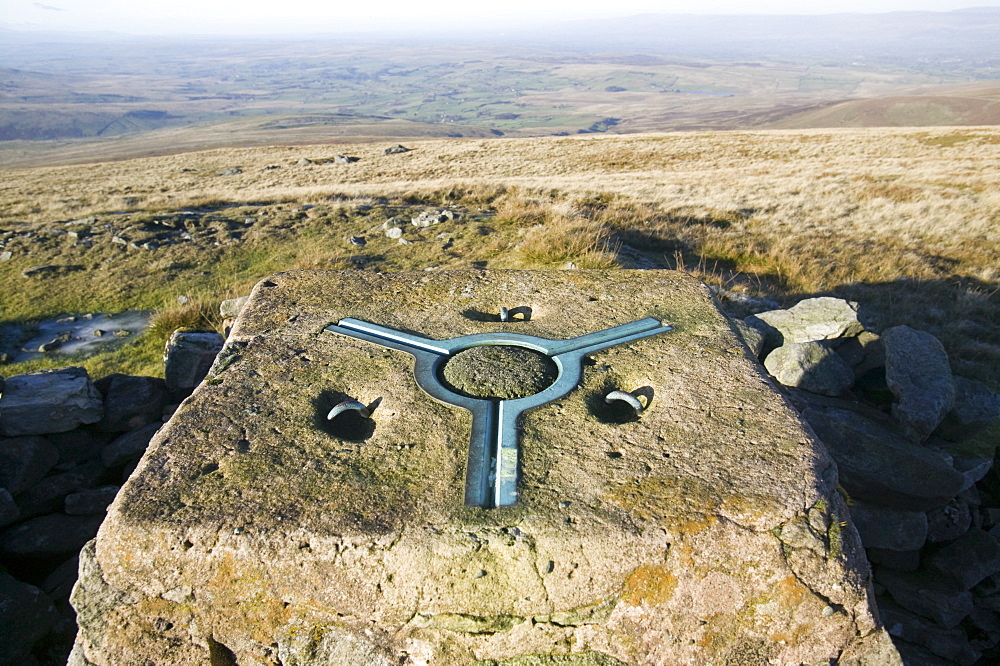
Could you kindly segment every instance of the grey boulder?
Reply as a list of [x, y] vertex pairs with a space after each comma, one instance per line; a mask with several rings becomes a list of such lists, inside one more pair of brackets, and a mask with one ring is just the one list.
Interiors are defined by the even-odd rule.
[[820, 342], [812, 341], [786, 344], [772, 351], [764, 360], [764, 365], [780, 384], [796, 387], [814, 393], [831, 396], [838, 396], [848, 389], [854, 383], [854, 372], [842, 357]]
[[906, 435], [915, 441], [923, 441], [934, 431], [954, 404], [955, 388], [946, 351], [940, 341], [931, 334], [904, 326], [896, 326], [885, 331], [882, 336], [886, 358], [886, 382], [896, 399], [892, 407], [892, 414], [901, 424]]
[[6, 380], [4, 391], [0, 399], [0, 434], [11, 436], [34, 435], [69, 431], [83, 424], [89, 424], [99, 422], [104, 414], [101, 395], [89, 378], [85, 369], [77, 366], [56, 370], [40, 371], [11, 377]]
[[761, 328], [767, 332], [768, 342], [773, 346], [780, 346], [785, 344], [850, 337], [860, 334], [864, 329], [857, 317], [857, 305], [842, 299], [830, 297], [819, 297], [804, 300], [789, 309], [768, 311], [747, 317], [745, 321], [752, 326]]

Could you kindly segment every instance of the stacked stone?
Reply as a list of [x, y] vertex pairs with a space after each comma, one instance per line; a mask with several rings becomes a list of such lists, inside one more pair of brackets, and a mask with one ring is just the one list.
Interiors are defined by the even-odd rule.
[[838, 464], [843, 491], [849, 496], [850, 511], [874, 569], [879, 612], [906, 663], [966, 665], [1000, 657], [1000, 474], [993, 467], [993, 448], [969, 440], [1000, 418], [1000, 397], [981, 382], [952, 375], [945, 348], [934, 335], [905, 326], [892, 327], [877, 335], [858, 322], [856, 305], [837, 298], [813, 298], [791, 308], [764, 312], [736, 322], [750, 347], [825, 444]]
[[195, 334], [178, 332], [167, 349], [168, 379], [112, 374], [93, 383], [84, 368], [73, 367], [14, 376], [0, 382], [0, 637], [0, 664], [65, 664], [76, 633], [76, 618], [68, 600], [77, 576], [79, 550], [94, 537], [121, 484], [132, 473], [155, 432], [204, 376], [222, 342], [218, 334]]

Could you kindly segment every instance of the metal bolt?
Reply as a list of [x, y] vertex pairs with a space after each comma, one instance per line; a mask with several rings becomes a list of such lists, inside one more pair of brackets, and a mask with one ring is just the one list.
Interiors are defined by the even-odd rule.
[[635, 410], [636, 415], [641, 414], [645, 408], [635, 395], [621, 390], [615, 390], [605, 396], [605, 401], [607, 404], [611, 404], [617, 401], [625, 402]]
[[514, 308], [500, 307], [499, 320], [502, 322], [508, 322], [517, 321], [513, 318], [521, 314], [521, 321], [526, 321], [530, 320], [531, 314], [531, 308], [527, 306], [519, 306]]
[[371, 416], [371, 408], [354, 399], [348, 398], [339, 403], [331, 409], [327, 416], [327, 420], [332, 420], [337, 416], [342, 413], [349, 410], [356, 410], [362, 417], [367, 418]]

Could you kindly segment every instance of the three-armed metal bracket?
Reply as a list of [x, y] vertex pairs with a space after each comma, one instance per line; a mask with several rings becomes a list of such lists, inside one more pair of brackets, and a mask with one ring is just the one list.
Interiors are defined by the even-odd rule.
[[[445, 340], [435, 340], [351, 318], [344, 318], [324, 330], [411, 354], [415, 358], [414, 374], [417, 385], [433, 398], [445, 404], [464, 408], [472, 413], [472, 433], [468, 457], [465, 491], [465, 505], [489, 508], [516, 504], [519, 460], [517, 420], [524, 411], [563, 397], [578, 385], [582, 377], [582, 360], [585, 355], [603, 349], [669, 331], [673, 328], [651, 317], [567, 340], [554, 340], [527, 335], [499, 332], [466, 335]], [[508, 400], [495, 400], [469, 397], [452, 391], [441, 382], [440, 369], [454, 355], [469, 348], [487, 345], [517, 346], [537, 351], [549, 357], [558, 369], [557, 378], [550, 386], [530, 396]]]

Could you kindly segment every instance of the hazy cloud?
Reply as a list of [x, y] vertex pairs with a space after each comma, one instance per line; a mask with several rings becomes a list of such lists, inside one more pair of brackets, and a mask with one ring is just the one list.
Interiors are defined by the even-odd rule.
[[51, 11], [60, 11], [58, 12], [66, 11], [66, 9], [36, 2], [35, 1], [34, 6], [41, 9]]

